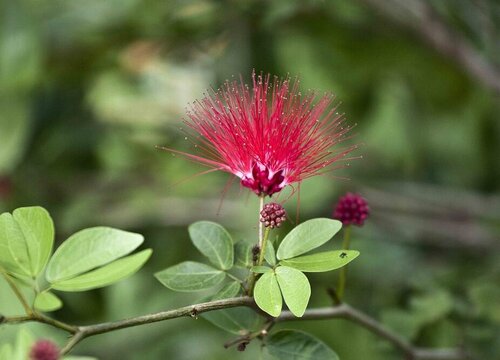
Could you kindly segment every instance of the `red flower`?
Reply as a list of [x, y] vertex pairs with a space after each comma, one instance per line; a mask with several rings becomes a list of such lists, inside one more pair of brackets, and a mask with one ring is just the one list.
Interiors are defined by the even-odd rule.
[[201, 100], [194, 102], [188, 112], [189, 120], [185, 122], [196, 133], [199, 144], [195, 145], [201, 152], [199, 156], [170, 149], [165, 150], [183, 155], [197, 162], [212, 167], [211, 171], [220, 170], [233, 174], [241, 179], [241, 185], [250, 189], [260, 196], [271, 195], [280, 191], [287, 185], [299, 182], [307, 178], [332, 170], [335, 163], [346, 156], [355, 146], [348, 147], [334, 151], [330, 148], [342, 141], [350, 128], [342, 125], [343, 117], [335, 112], [336, 108], [331, 106], [334, 96], [326, 94], [316, 101], [316, 96], [312, 91], [303, 96], [299, 90], [299, 81], [290, 82], [289, 78], [281, 80], [276, 77], [271, 83], [270, 76], [257, 76], [253, 73], [253, 85], [252, 89], [241, 81], [226, 82], [222, 88], [217, 91], [213, 90]]

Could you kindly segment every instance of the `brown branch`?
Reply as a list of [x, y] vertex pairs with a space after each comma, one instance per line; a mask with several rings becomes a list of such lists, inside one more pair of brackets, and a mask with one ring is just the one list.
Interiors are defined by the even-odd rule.
[[[194, 317], [204, 312], [241, 306], [257, 309], [254, 299], [250, 297], [239, 297], [208, 302], [187, 306], [172, 310], [159, 312], [116, 321], [84, 326], [74, 326], [37, 314], [31, 316], [13, 317], [0, 317], [1, 323], [11, 324], [32, 321], [48, 324], [66, 331], [73, 335], [60, 353], [65, 354], [71, 351], [74, 346], [84, 339], [92, 336], [117, 330], [186, 316]], [[277, 323], [289, 321], [319, 320], [341, 318], [348, 320], [365, 328], [381, 338], [385, 339], [398, 349], [410, 360], [463, 360], [469, 358], [467, 354], [459, 349], [429, 349], [414, 347], [405, 339], [388, 329], [376, 320], [360, 311], [344, 303], [339, 305], [307, 310], [302, 318], [298, 318], [288, 311], [283, 311], [278, 318], [272, 318], [261, 332], [249, 335], [248, 339], [250, 340], [260, 335], [264, 336], [269, 328]], [[242, 337], [232, 343], [241, 343]]]

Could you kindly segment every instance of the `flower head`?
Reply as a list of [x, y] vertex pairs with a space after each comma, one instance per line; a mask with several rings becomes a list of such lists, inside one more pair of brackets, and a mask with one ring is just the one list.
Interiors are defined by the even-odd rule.
[[260, 214], [260, 220], [264, 225], [265, 227], [269, 227], [272, 229], [276, 227], [280, 227], [282, 223], [286, 220], [286, 212], [282, 205], [275, 203], [269, 203], [265, 204]]
[[29, 355], [31, 360], [55, 360], [59, 359], [59, 350], [57, 346], [53, 342], [49, 340], [38, 340], [32, 347]]
[[334, 211], [333, 218], [337, 219], [343, 223], [343, 225], [349, 225], [353, 224], [358, 226], [362, 226], [367, 218], [369, 214], [370, 210], [366, 201], [361, 195], [353, 193], [348, 193], [340, 198]]
[[326, 94], [316, 101], [317, 97], [312, 91], [305, 95], [300, 94], [298, 80], [291, 82], [289, 78], [281, 80], [276, 77], [271, 81], [270, 76], [254, 75], [252, 89], [242, 81], [227, 81], [219, 91], [212, 90], [202, 99], [193, 103], [187, 114], [189, 118], [186, 123], [197, 135], [199, 155], [185, 153], [170, 149], [166, 150], [183, 155], [213, 169], [209, 171], [221, 170], [233, 174], [239, 178], [242, 186], [247, 187], [260, 196], [270, 196], [281, 191], [286, 186], [333, 169], [336, 162], [345, 157], [355, 146], [347, 147], [333, 152], [332, 147], [344, 139], [349, 127], [343, 127], [343, 117], [337, 113], [332, 105], [333, 95]]

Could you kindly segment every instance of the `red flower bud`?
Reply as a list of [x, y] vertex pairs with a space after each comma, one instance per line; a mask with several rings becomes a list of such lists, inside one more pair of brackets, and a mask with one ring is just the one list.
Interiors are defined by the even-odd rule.
[[366, 201], [361, 195], [353, 193], [348, 193], [340, 198], [335, 209], [333, 214], [333, 218], [337, 219], [343, 223], [343, 225], [352, 225], [362, 226], [369, 215], [370, 210]]

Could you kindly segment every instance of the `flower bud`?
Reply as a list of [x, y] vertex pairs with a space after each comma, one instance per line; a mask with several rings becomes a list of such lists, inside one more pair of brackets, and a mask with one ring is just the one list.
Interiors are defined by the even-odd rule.
[[280, 227], [282, 223], [286, 220], [286, 212], [284, 208], [280, 204], [274, 203], [267, 203], [264, 207], [260, 214], [260, 220], [264, 225], [265, 227], [269, 227], [272, 229], [276, 227]]
[[340, 198], [335, 209], [332, 217], [340, 221], [345, 225], [351, 225], [362, 226], [369, 215], [370, 210], [366, 201], [361, 195], [353, 193], [348, 193]]
[[31, 360], [59, 360], [59, 350], [56, 344], [49, 340], [38, 340], [32, 347], [29, 355]]

